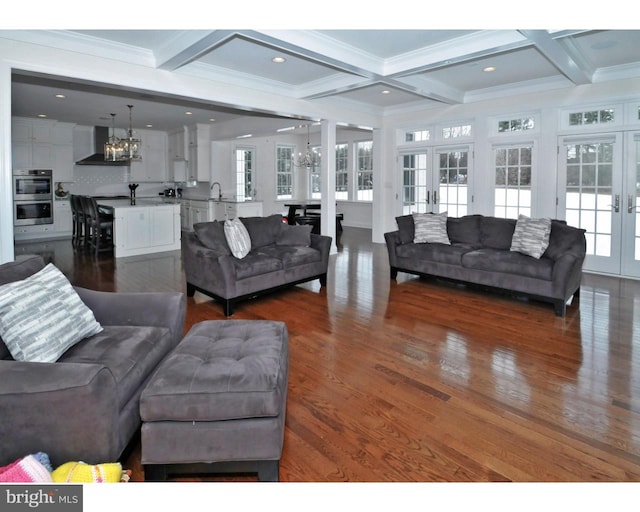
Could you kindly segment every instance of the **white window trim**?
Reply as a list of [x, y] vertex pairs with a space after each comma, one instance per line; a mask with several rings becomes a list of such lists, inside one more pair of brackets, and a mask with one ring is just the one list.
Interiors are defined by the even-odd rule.
[[[432, 140], [439, 144], [458, 144], [464, 142], [473, 142], [476, 135], [475, 124], [473, 120], [468, 119], [464, 120], [454, 121], [439, 124], [437, 126]], [[446, 128], [450, 128], [468, 125], [470, 126], [470, 135], [453, 138], [444, 139], [442, 131]]]
[[294, 144], [286, 144], [276, 143], [274, 150], [274, 175], [275, 179], [273, 181], [274, 201], [288, 201], [294, 196], [296, 183], [295, 182], [295, 174], [292, 162], [292, 189], [291, 198], [283, 198], [279, 197], [278, 192], [278, 170], [277, 166], [278, 160], [278, 148], [287, 148], [291, 149], [293, 155], [295, 155], [296, 145]]

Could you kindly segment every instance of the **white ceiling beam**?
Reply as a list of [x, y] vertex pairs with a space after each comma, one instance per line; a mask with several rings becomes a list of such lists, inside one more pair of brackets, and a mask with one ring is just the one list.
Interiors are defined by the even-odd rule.
[[177, 37], [169, 41], [161, 48], [154, 53], [156, 64], [156, 68], [171, 71], [173, 71], [192, 62], [216, 47], [224, 43], [234, 36], [235, 32], [224, 30], [205, 31], [201, 30], [195, 30], [191, 31], [180, 31]]
[[546, 30], [520, 30], [520, 33], [526, 37], [542, 55], [554, 65], [559, 71], [576, 85], [592, 84], [592, 77], [593, 73], [589, 70], [582, 67], [580, 62], [566, 51], [559, 42], [552, 37]]

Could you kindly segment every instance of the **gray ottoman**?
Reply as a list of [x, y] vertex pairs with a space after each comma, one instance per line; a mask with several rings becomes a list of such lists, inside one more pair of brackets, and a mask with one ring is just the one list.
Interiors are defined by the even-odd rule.
[[162, 362], [144, 390], [140, 399], [142, 462], [145, 472], [145, 480], [165, 480], [169, 474], [200, 473], [257, 473], [259, 481], [277, 481], [283, 444], [288, 376], [288, 329], [283, 322], [256, 320], [204, 321], [194, 325], [175, 349]]

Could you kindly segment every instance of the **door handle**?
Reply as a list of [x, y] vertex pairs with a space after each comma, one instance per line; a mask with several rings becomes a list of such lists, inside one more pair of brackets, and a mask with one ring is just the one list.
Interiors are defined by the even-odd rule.
[[437, 203], [437, 191], [434, 190], [433, 193], [433, 204], [436, 205]]
[[617, 193], [614, 197], [614, 205], [609, 205], [614, 207], [614, 212], [618, 213], [620, 210], [620, 195], [618, 194]]
[[426, 200], [426, 204], [430, 204], [430, 191], [427, 191]]
[[633, 211], [636, 207], [633, 203], [634, 196], [631, 194], [629, 194], [628, 197], [628, 204], [627, 209], [628, 213], [633, 213]]

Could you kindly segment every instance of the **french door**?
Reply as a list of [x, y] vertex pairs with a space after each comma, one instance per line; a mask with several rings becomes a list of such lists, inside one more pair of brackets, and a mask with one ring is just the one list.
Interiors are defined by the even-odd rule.
[[560, 138], [558, 165], [559, 173], [558, 218], [566, 218], [567, 224], [586, 229], [587, 251], [584, 266], [585, 270], [640, 278], [640, 238], [637, 207], [639, 195], [640, 171], [640, 134], [626, 133], [613, 133], [592, 136]]
[[420, 213], [435, 213], [448, 212], [448, 216], [459, 217], [467, 214], [469, 208], [470, 198], [469, 187], [470, 183], [473, 151], [469, 145], [460, 147], [451, 147], [431, 148], [414, 151], [401, 152], [400, 157], [400, 163], [402, 171], [402, 192], [403, 214]]

